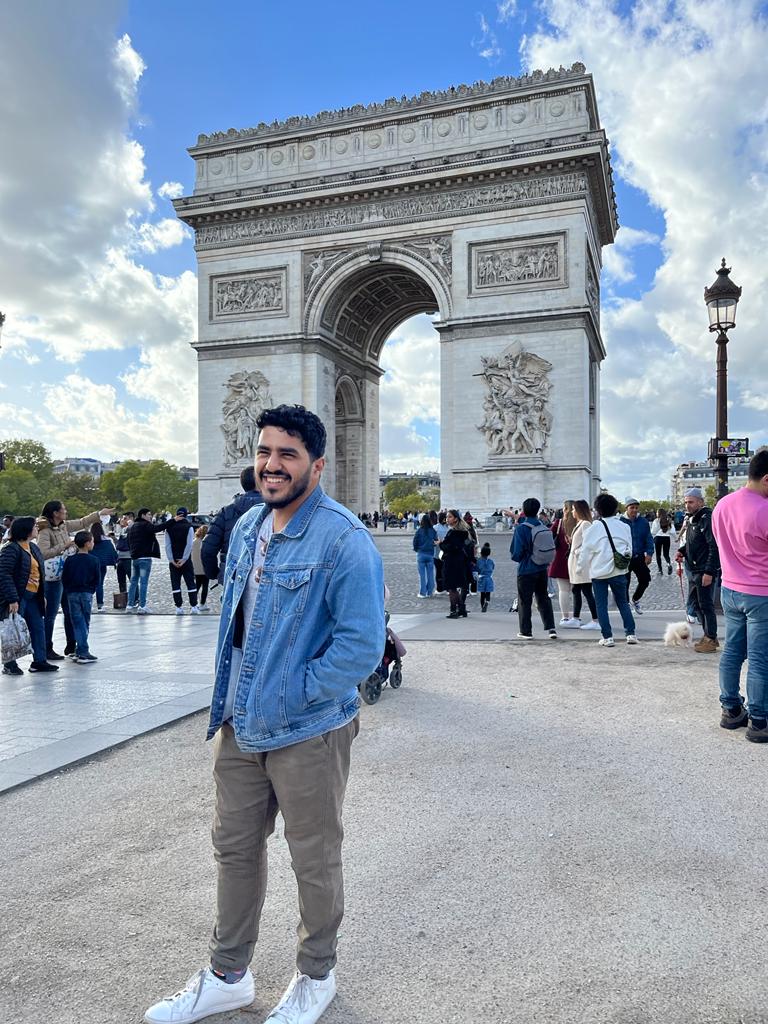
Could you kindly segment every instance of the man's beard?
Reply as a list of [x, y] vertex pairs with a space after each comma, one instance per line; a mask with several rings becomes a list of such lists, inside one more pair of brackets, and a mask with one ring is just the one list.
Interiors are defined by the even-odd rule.
[[286, 497], [275, 500], [270, 500], [266, 493], [266, 485], [262, 478], [263, 474], [259, 476], [259, 481], [262, 485], [262, 496], [267, 507], [273, 510], [283, 508], [289, 505], [305, 493], [311, 481], [312, 467], [310, 466], [306, 473], [300, 478], [293, 480], [292, 484]]

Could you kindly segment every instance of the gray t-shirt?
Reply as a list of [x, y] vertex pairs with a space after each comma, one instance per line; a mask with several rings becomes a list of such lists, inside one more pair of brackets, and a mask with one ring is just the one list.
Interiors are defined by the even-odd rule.
[[233, 715], [235, 694], [243, 658], [243, 652], [247, 642], [259, 587], [260, 580], [267, 551], [273, 532], [273, 515], [271, 511], [265, 518], [260, 529], [253, 554], [252, 568], [242, 598], [244, 624], [243, 645], [242, 649], [233, 647], [228, 688], [225, 703], [223, 721], [230, 721]]

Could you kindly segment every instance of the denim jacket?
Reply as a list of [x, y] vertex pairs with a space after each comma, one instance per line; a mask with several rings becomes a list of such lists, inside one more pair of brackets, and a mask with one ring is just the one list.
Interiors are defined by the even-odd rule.
[[[383, 564], [366, 527], [344, 507], [329, 498], [318, 485], [282, 531], [273, 534], [264, 563], [234, 699], [233, 724], [237, 744], [244, 752], [261, 752], [281, 748], [326, 733], [353, 719], [359, 710], [358, 684], [380, 665], [385, 641]], [[252, 555], [261, 525], [270, 509], [260, 504], [242, 515], [233, 528], [227, 554], [216, 659], [215, 679], [208, 735], [209, 740], [221, 726], [229, 682], [234, 640], [243, 645], [243, 618], [240, 606], [252, 565]]]

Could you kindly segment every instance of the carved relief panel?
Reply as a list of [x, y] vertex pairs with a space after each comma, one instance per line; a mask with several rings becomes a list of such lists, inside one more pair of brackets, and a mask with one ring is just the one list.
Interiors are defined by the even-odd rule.
[[550, 362], [524, 349], [521, 343], [516, 341], [497, 356], [481, 357], [481, 372], [475, 375], [483, 378], [486, 392], [483, 403], [484, 419], [477, 429], [485, 435], [489, 456], [541, 455], [548, 443], [552, 428], [552, 416], [549, 410], [549, 396], [552, 384], [548, 376], [553, 367]]
[[220, 428], [224, 438], [224, 466], [230, 466], [252, 460], [258, 431], [256, 421], [263, 410], [272, 406], [273, 402], [270, 390], [270, 382], [261, 371], [239, 371], [231, 375], [224, 386], [227, 390], [222, 406], [222, 415], [223, 421]]
[[469, 245], [469, 270], [470, 294], [475, 296], [487, 293], [567, 287], [567, 244], [566, 231], [550, 235], [501, 240]]
[[210, 277], [209, 316], [211, 322], [259, 318], [267, 316], [283, 316], [287, 314], [287, 267], [280, 267], [252, 273]]

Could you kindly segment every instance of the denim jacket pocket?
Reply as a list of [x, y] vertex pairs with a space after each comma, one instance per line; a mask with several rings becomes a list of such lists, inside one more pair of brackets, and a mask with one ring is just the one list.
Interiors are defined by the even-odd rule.
[[295, 615], [301, 613], [305, 607], [309, 591], [309, 584], [311, 577], [311, 569], [276, 572], [274, 576], [274, 589], [275, 611], [281, 615]]

